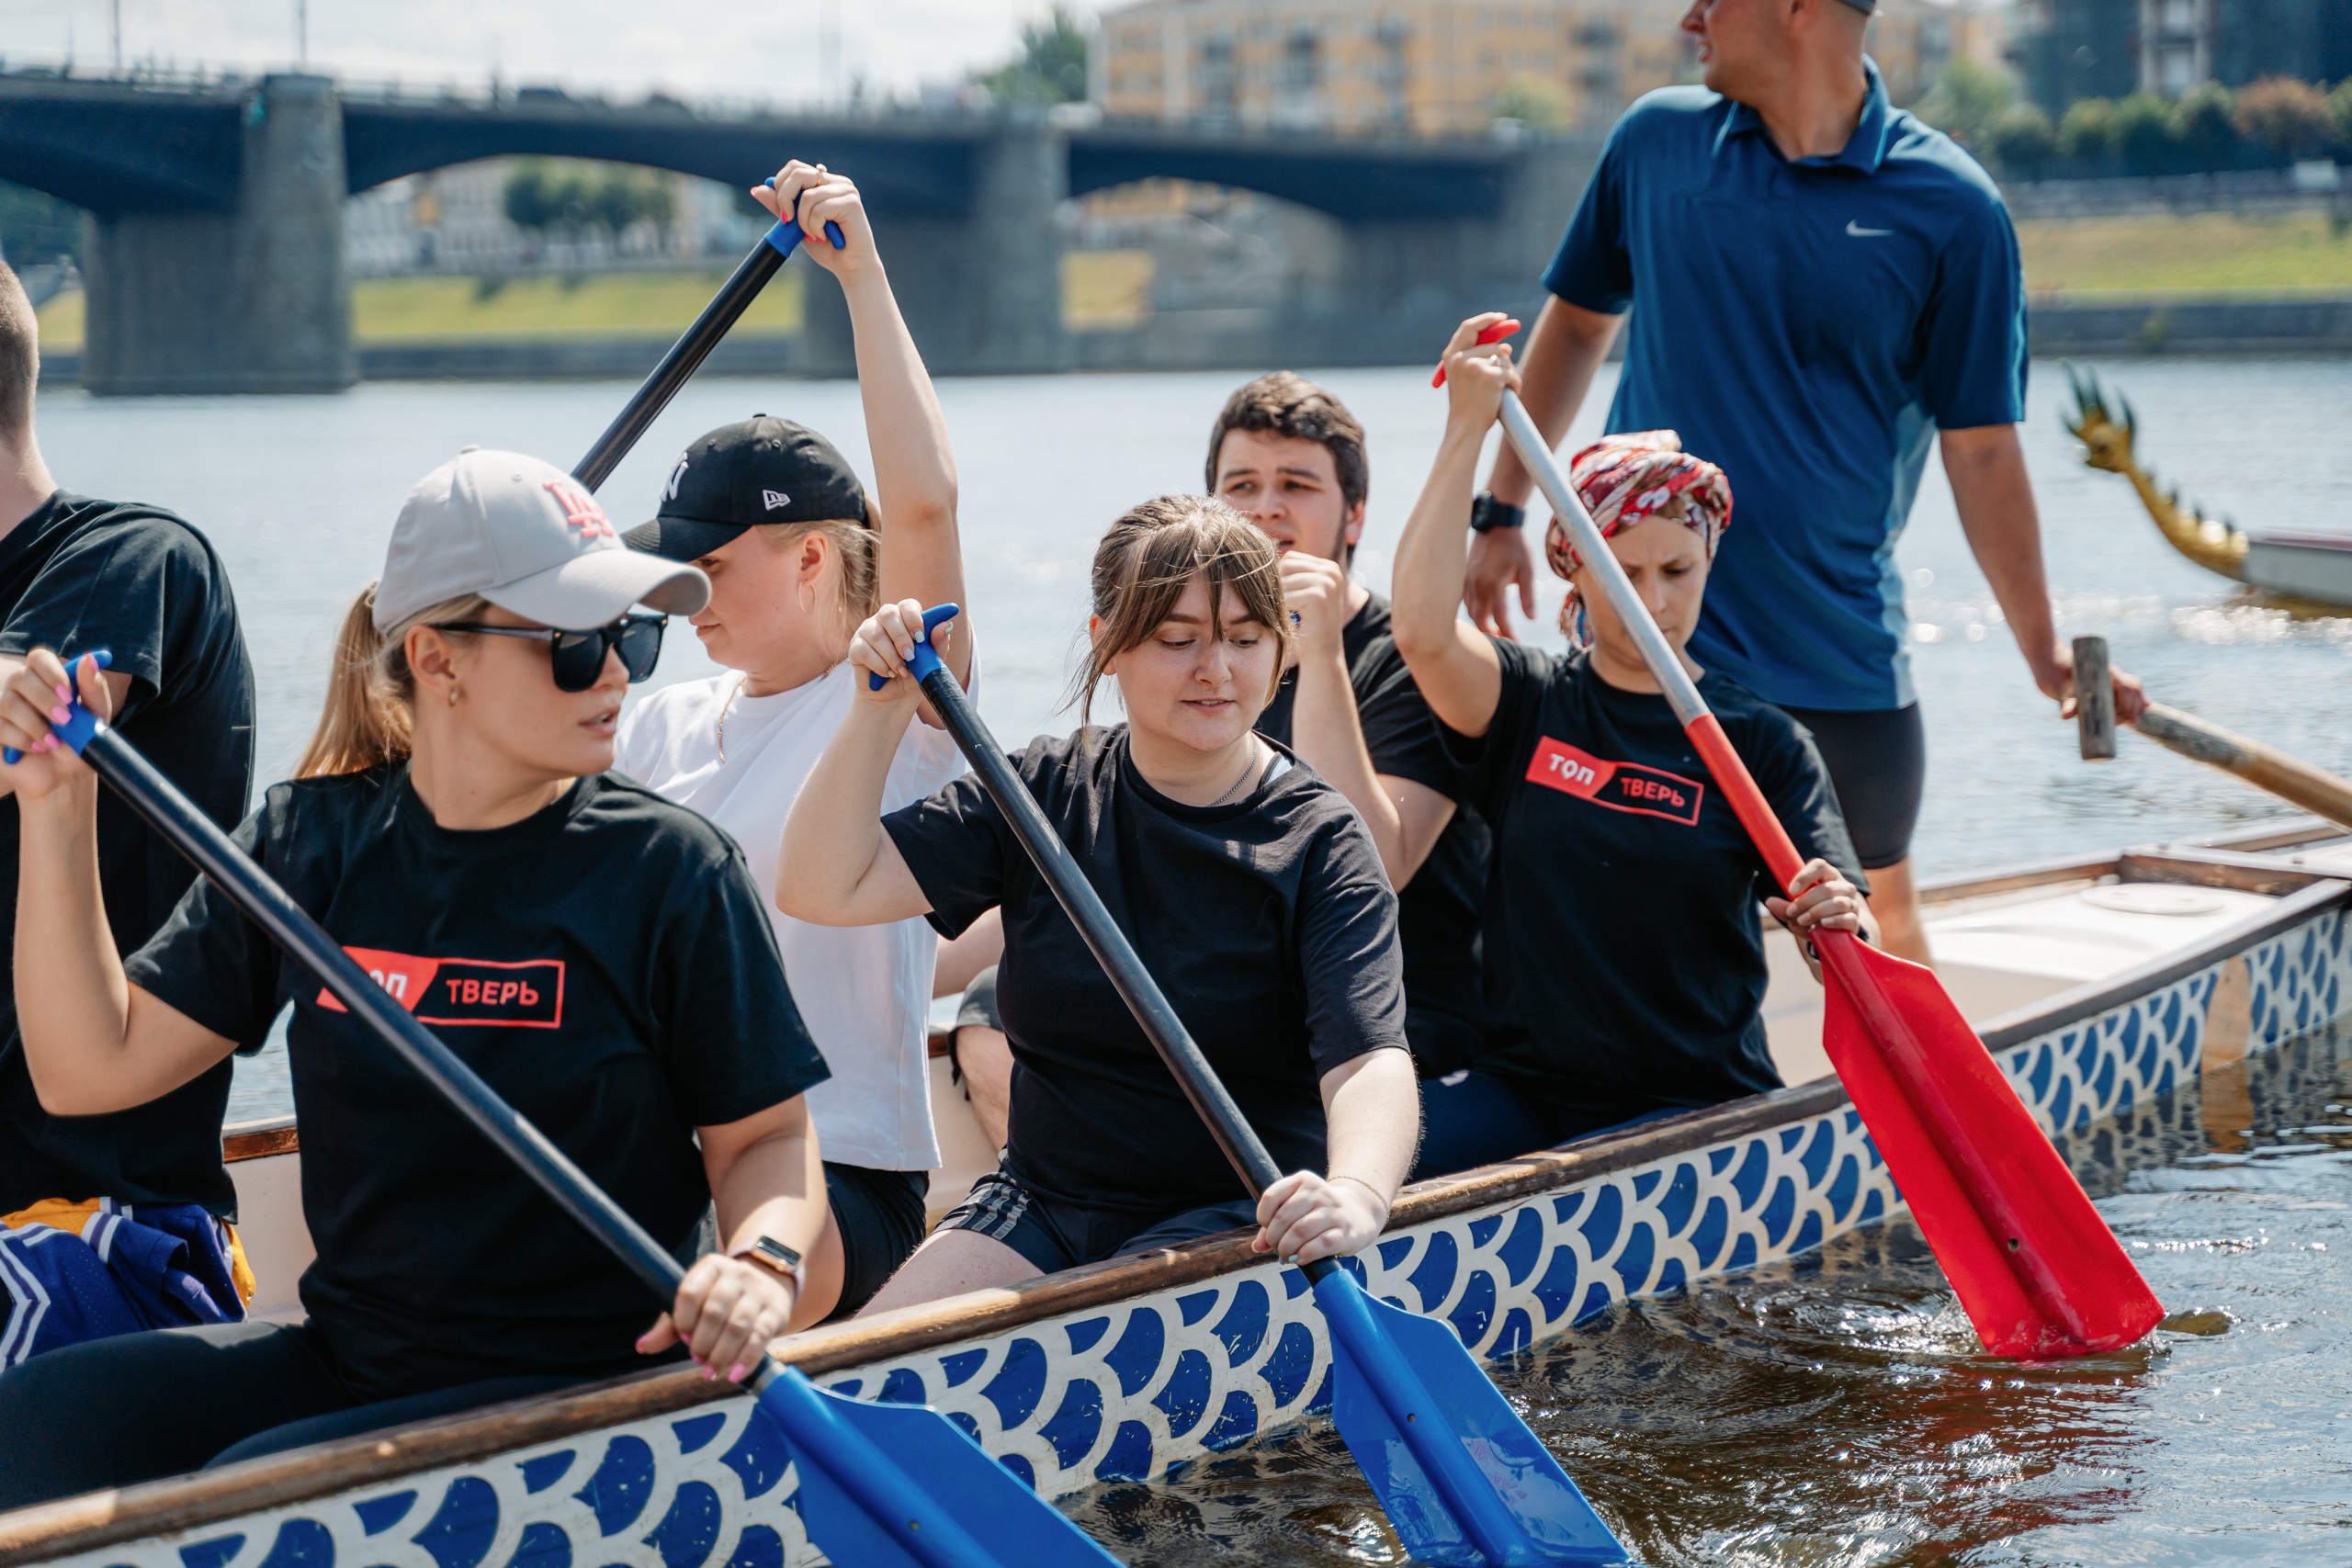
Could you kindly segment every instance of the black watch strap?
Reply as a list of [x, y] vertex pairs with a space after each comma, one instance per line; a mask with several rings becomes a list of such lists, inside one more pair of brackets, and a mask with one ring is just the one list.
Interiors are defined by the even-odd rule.
[[1475, 498], [1470, 516], [1470, 526], [1473, 531], [1483, 534], [1498, 528], [1519, 529], [1524, 525], [1525, 508], [1499, 502], [1489, 493], [1482, 492]]

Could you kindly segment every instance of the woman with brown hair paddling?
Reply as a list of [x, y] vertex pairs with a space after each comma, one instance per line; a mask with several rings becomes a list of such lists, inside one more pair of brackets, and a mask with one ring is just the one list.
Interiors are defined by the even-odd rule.
[[922, 606], [889, 604], [861, 628], [852, 657], [863, 671], [891, 677], [879, 692], [865, 689], [805, 787], [785, 830], [786, 910], [820, 924], [862, 924], [923, 915], [952, 938], [993, 905], [1004, 911], [999, 1005], [1015, 1054], [1007, 1154], [867, 1309], [883, 1311], [1257, 1223], [1260, 1248], [1299, 1262], [1357, 1251], [1379, 1235], [1417, 1141], [1415, 1077], [1404, 1034], [1394, 898], [1363, 822], [1333, 787], [1251, 729], [1278, 682], [1289, 634], [1273, 547], [1222, 502], [1163, 496], [1117, 521], [1095, 552], [1091, 649], [1077, 685], [1082, 717], [1102, 678], [1115, 679], [1129, 722], [1035, 741], [1012, 761], [1286, 1176], [1254, 1203], [977, 778], [967, 777], [886, 817], [878, 810], [885, 774], [917, 694], [905, 671]]
[[1671, 431], [1608, 436], [1577, 457], [1572, 478], [1619, 561], [1807, 861], [1792, 888], [1779, 889], [1603, 595], [1583, 592], [1587, 569], [1556, 523], [1547, 541], [1552, 568], [1573, 587], [1563, 617], [1573, 649], [1566, 659], [1477, 632], [1458, 618], [1476, 457], [1515, 375], [1509, 344], [1478, 344], [1478, 331], [1504, 319], [1494, 312], [1463, 323], [1446, 350], [1449, 419], [1436, 462], [1397, 549], [1393, 623], [1395, 637], [1495, 836], [1483, 929], [1488, 1034], [1471, 1068], [1428, 1084], [1420, 1176], [1462, 1169], [1600, 1131], [1779, 1087], [1760, 1014], [1766, 978], [1758, 901], [1799, 936], [1818, 925], [1871, 933], [1854, 852], [1819, 754], [1801, 726], [1723, 675], [1701, 671], [1682, 650], [1696, 623], [1716, 541], [1731, 517], [1731, 491], [1720, 468], [1683, 452]]

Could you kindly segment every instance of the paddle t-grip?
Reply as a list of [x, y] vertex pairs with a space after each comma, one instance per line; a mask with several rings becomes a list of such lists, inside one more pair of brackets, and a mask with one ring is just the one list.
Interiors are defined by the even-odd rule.
[[[1517, 319], [1506, 319], [1480, 330], [1474, 340], [1481, 345], [1496, 343], [1520, 331], [1521, 323]], [[1443, 388], [1448, 375], [1442, 360], [1434, 374], [1431, 385], [1435, 388]]]
[[[923, 612], [921, 630], [915, 637], [916, 647], [909, 660], [909, 672], [918, 683], [934, 671], [945, 667], [931, 644], [932, 634], [942, 625], [952, 620], [960, 613], [958, 605], [949, 603], [933, 606]], [[869, 689], [878, 691], [888, 682], [885, 677], [868, 672]]]
[[[70, 710], [69, 719], [63, 724], [51, 724], [51, 730], [78, 755], [102, 727], [102, 722], [81, 704], [77, 698], [67, 705]], [[110, 668], [110, 650], [96, 649], [86, 655], [101, 669]], [[0, 761], [13, 766], [21, 760], [22, 751], [15, 747], [0, 748]], [[66, 661], [70, 677], [74, 664], [80, 662], [78, 659]]]
[[2116, 712], [2108, 648], [2104, 637], [2088, 636], [2073, 639], [2075, 694], [2081, 758], [2086, 761], [2113, 760], [2117, 755]]
[[[792, 219], [779, 220], [763, 238], [765, 243], [781, 256], [787, 259], [805, 236], [797, 221], [797, 201], [796, 197]], [[845, 235], [837, 222], [829, 220], [825, 225], [825, 233], [832, 247], [837, 251], [846, 248]], [[768, 188], [774, 189], [775, 181], [771, 177], [762, 183]]]

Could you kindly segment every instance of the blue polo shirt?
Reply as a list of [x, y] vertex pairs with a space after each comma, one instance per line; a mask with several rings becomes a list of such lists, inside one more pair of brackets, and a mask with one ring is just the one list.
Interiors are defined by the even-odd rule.
[[1617, 123], [1544, 282], [1559, 299], [1597, 312], [1634, 310], [1609, 432], [1674, 428], [1687, 450], [1725, 469], [1736, 504], [1709, 581], [1691, 656], [1777, 704], [1835, 710], [1894, 709], [1913, 703], [1903, 584], [1894, 558], [1936, 430], [2011, 423], [2022, 419], [2028, 359], [2021, 272], [2015, 233], [1995, 182], [1951, 140], [1889, 104], [1877, 67], [1867, 61], [1868, 96], [1857, 130], [1838, 155], [1783, 159], [1753, 109], [1697, 86], [1662, 89], [1639, 99]]

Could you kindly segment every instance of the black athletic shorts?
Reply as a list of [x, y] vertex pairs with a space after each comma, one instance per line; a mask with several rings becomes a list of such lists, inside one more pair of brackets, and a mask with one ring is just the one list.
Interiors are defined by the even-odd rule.
[[963, 1077], [956, 1048], [961, 1031], [967, 1028], [985, 1028], [1001, 1033], [1004, 1032], [996, 999], [997, 965], [990, 965], [978, 973], [964, 993], [950, 1037], [951, 1078], [960, 1085]]
[[828, 1161], [823, 1163], [829, 1200], [844, 1248], [843, 1282], [839, 1303], [827, 1321], [844, 1319], [865, 1305], [915, 1250], [924, 1237], [929, 1173], [867, 1168]]
[[1156, 1219], [1129, 1212], [1061, 1203], [1037, 1196], [1001, 1170], [981, 1177], [965, 1201], [940, 1222], [939, 1231], [970, 1230], [1005, 1243], [1045, 1274], [1177, 1244], [1256, 1224], [1256, 1204], [1247, 1199], [1180, 1211]]
[[1783, 706], [1783, 711], [1811, 732], [1829, 773], [1862, 870], [1871, 873], [1907, 859], [1922, 801], [1926, 756], [1924, 729], [1917, 703], [1894, 710], [1840, 711]]

